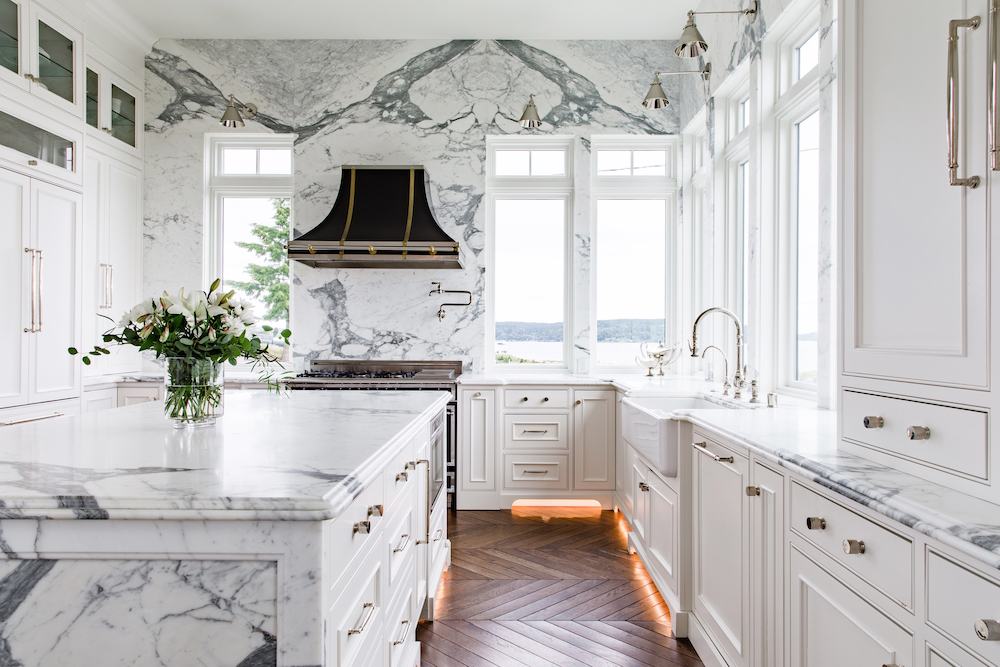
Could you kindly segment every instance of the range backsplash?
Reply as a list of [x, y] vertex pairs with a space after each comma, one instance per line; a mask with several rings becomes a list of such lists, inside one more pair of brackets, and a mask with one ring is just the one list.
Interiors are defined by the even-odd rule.
[[[312, 358], [461, 359], [469, 372], [485, 359], [484, 247], [485, 136], [526, 133], [516, 122], [529, 93], [535, 93], [546, 132], [575, 135], [576, 174], [589, 174], [589, 137], [594, 134], [675, 134], [705, 102], [705, 90], [699, 77], [668, 77], [663, 84], [673, 103], [666, 110], [647, 111], [639, 105], [657, 68], [690, 69], [690, 62], [673, 57], [671, 41], [550, 41], [458, 40], [454, 41], [238, 40], [162, 40], [147, 59], [144, 293], [152, 294], [202, 283], [203, 167], [204, 133], [222, 131], [218, 123], [227, 94], [258, 104], [261, 116], [247, 122], [246, 131], [296, 132], [293, 214], [297, 234], [310, 229], [328, 213], [338, 193], [341, 164], [424, 164], [431, 182], [430, 203], [443, 229], [465, 245], [468, 262], [465, 270], [320, 270], [293, 263], [291, 299], [293, 341], [297, 364]], [[576, 371], [589, 368], [590, 207], [587, 178], [578, 178], [573, 208], [576, 318], [573, 324]], [[428, 297], [432, 281], [441, 281], [445, 289], [472, 291], [473, 306], [450, 309], [443, 323], [435, 316], [441, 299]]]

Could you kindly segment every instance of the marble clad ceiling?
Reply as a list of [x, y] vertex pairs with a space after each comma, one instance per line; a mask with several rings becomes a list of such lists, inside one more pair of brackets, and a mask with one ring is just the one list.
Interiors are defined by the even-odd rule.
[[527, 3], [490, 0], [388, 0], [352, 2], [341, 0], [239, 0], [172, 0], [168, 2], [153, 2], [149, 0], [116, 0], [119, 4], [160, 38], [215, 39], [452, 39], [456, 38], [585, 40], [592, 39], [676, 39], [683, 27], [687, 12], [698, 4], [696, 0], [535, 0]]

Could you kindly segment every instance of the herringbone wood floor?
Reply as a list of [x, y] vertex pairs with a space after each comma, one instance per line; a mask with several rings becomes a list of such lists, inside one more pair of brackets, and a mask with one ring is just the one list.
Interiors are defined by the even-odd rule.
[[449, 536], [452, 540], [453, 562], [439, 589], [437, 621], [420, 623], [416, 639], [422, 642], [422, 660], [424, 667], [589, 667], [702, 666], [689, 641], [672, 637], [668, 610], [637, 556], [626, 552], [627, 522], [614, 512], [588, 508], [522, 507], [511, 511], [462, 511], [449, 514]]

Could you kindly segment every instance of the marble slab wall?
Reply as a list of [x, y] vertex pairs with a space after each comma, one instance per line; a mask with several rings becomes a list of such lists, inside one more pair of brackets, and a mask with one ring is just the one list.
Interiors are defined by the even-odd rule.
[[168, 667], [253, 665], [261, 667], [277, 664], [277, 569], [274, 561], [58, 560], [4, 560], [0, 562], [0, 664], [23, 667], [41, 667], [67, 665], [160, 665]]
[[[469, 370], [480, 368], [486, 357], [484, 285], [485, 205], [485, 142], [488, 135], [529, 134], [516, 123], [530, 92], [534, 94], [545, 126], [531, 135], [559, 134], [575, 136], [577, 174], [589, 174], [589, 137], [595, 134], [674, 134], [704, 105], [707, 89], [698, 77], [668, 77], [663, 84], [672, 104], [665, 110], [647, 111], [641, 105], [653, 72], [686, 69], [688, 64], [672, 55], [672, 41], [573, 41], [459, 40], [437, 42], [421, 40], [159, 41], [146, 61], [144, 293], [202, 284], [202, 232], [205, 221], [204, 165], [205, 133], [218, 131], [228, 93], [259, 105], [260, 116], [247, 122], [246, 132], [296, 133], [293, 223], [297, 234], [310, 229], [328, 213], [338, 193], [341, 164], [421, 164], [427, 169], [431, 205], [442, 228], [467, 248], [465, 270], [356, 270], [316, 269], [292, 263], [291, 324], [297, 365], [309, 358], [461, 359]], [[575, 355], [570, 368], [586, 371], [589, 361], [590, 210], [587, 178], [578, 178], [573, 225], [576, 317], [573, 327]], [[443, 323], [435, 317], [440, 301], [428, 296], [431, 281], [440, 281], [445, 289], [472, 291], [473, 305], [450, 309]]]

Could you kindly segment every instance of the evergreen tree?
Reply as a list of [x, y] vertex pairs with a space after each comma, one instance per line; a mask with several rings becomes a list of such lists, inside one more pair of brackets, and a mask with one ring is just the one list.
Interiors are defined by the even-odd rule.
[[266, 321], [288, 321], [289, 313], [289, 263], [285, 246], [289, 238], [290, 224], [290, 199], [272, 199], [271, 204], [275, 208], [272, 225], [254, 224], [250, 232], [261, 242], [236, 242], [236, 246], [250, 251], [264, 259], [263, 264], [247, 264], [247, 271], [250, 281], [227, 281], [229, 286], [263, 302], [267, 309], [260, 317]]

